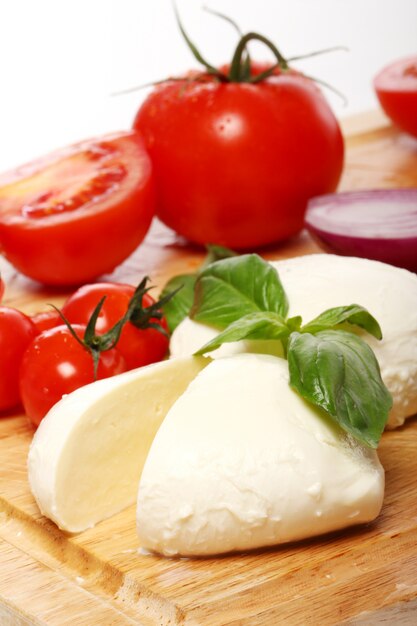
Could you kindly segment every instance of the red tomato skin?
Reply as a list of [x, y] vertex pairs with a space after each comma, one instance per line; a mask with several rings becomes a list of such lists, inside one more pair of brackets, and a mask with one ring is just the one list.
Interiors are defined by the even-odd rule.
[[[45, 284], [54, 285], [78, 285], [89, 281], [104, 273], [110, 272], [133, 252], [146, 235], [154, 214], [155, 205], [154, 184], [151, 162], [137, 133], [130, 132], [111, 135], [76, 144], [0, 177], [0, 197], [2, 192], [1, 188], [37, 174], [58, 160], [87, 149], [92, 143], [105, 141], [120, 151], [120, 159], [129, 172], [116, 191], [104, 196], [97, 202], [91, 201], [84, 208], [36, 218], [29, 218], [22, 214], [22, 206], [13, 213], [3, 211], [0, 200], [0, 250], [13, 265], [24, 274]], [[49, 184], [59, 186], [60, 180], [55, 180]]]
[[54, 310], [50, 311], [43, 311], [36, 314], [32, 315], [31, 319], [35, 326], [38, 334], [44, 331], [55, 327], [59, 325], [62, 325], [63, 321], [61, 317], [57, 311]]
[[0, 276], [0, 303], [2, 299], [4, 294], [5, 288], [4, 281], [3, 281]]
[[[37, 426], [49, 410], [66, 394], [70, 393], [78, 388], [93, 382], [94, 378], [93, 362], [91, 354], [78, 343], [65, 324], [42, 332], [32, 341], [24, 353], [20, 369], [20, 393], [25, 411], [31, 422]], [[103, 379], [126, 371], [126, 365], [123, 357], [115, 348], [101, 353], [97, 373], [97, 379]], [[77, 324], [74, 328], [79, 336], [83, 336], [85, 327]]]
[[[169, 341], [168, 336], [153, 328], [139, 329], [128, 322], [124, 328], [117, 346], [119, 350], [124, 356], [129, 370], [148, 365], [163, 360], [167, 354], [169, 345]], [[160, 321], [155, 319], [154, 322], [157, 323], [168, 333], [168, 328], [165, 320]]]
[[[97, 320], [96, 327], [97, 335], [106, 332], [123, 317], [128, 307], [129, 302], [135, 291], [134, 286], [118, 283], [97, 283], [80, 287], [65, 303], [62, 309], [63, 314], [71, 324], [86, 324], [91, 316], [96, 306], [102, 297], [107, 296]], [[168, 336], [153, 328], [140, 329], [128, 322], [124, 327], [116, 347], [124, 358], [129, 370], [162, 360], [167, 354], [169, 343]], [[156, 302], [148, 293], [143, 296], [143, 306], [147, 307]], [[153, 322], [158, 323], [167, 333], [167, 326], [165, 320], [154, 319]]]
[[120, 283], [113, 283], [97, 282], [99, 283], [88, 284], [81, 287], [68, 297], [62, 308], [62, 312], [71, 324], [87, 324], [89, 319], [98, 303], [104, 296], [106, 298], [98, 316], [95, 329], [98, 334], [104, 333], [122, 318], [128, 307], [129, 301], [135, 290], [132, 285]]
[[20, 404], [19, 381], [19, 371], [24, 352], [36, 335], [36, 329], [30, 318], [23, 313], [15, 309], [3, 306], [0, 306], [0, 412], [16, 407]]
[[390, 119], [404, 131], [417, 138], [417, 56], [412, 56], [397, 61], [382, 69], [374, 79], [374, 87], [380, 103], [383, 109]]
[[344, 146], [340, 128], [334, 115], [316, 86], [302, 76], [292, 73], [272, 77], [256, 85], [245, 83], [217, 83], [209, 81], [200, 83], [170, 82], [156, 88], [139, 109], [133, 126], [141, 132], [154, 166], [157, 191], [157, 213], [161, 220], [187, 238], [198, 243], [216, 243], [236, 249], [245, 249], [287, 239], [302, 229], [307, 200], [311, 197], [336, 190], [343, 166]]

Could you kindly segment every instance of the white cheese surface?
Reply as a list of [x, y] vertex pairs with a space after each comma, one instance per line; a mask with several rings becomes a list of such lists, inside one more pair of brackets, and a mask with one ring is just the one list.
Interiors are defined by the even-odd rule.
[[42, 421], [33, 438], [28, 459], [29, 483], [42, 513], [51, 519], [61, 528], [70, 532], [79, 532], [114, 514], [135, 502], [141, 471], [154, 436], [170, 407], [186, 388], [189, 383], [207, 363], [209, 359], [188, 357], [172, 361], [165, 361], [93, 383], [77, 390], [57, 403]]
[[242, 354], [215, 360], [198, 375], [168, 413], [155, 438], [144, 467], [139, 488], [137, 511], [138, 534], [144, 547], [167, 555], [207, 555], [262, 547], [304, 538], [373, 520], [381, 510], [384, 488], [384, 474], [375, 452], [354, 441], [305, 402], [289, 388], [287, 363], [279, 358], [265, 355]]
[[[378, 262], [354, 257], [345, 257], [328, 254], [316, 254], [278, 261], [271, 263], [278, 271], [290, 303], [289, 316], [301, 315], [305, 324], [326, 309], [340, 305], [360, 304], [369, 310], [379, 322], [383, 333], [383, 341], [378, 341], [365, 332], [357, 331], [373, 349], [380, 365], [382, 377], [393, 397], [394, 403], [387, 425], [394, 427], [401, 425], [405, 419], [417, 413], [417, 275], [402, 269]], [[171, 341], [171, 356], [176, 357], [192, 354], [214, 335], [217, 331], [187, 319], [174, 332]], [[244, 350], [244, 345], [240, 344], [228, 344], [220, 348], [221, 352], [213, 351], [212, 356], [223, 356]]]
[[[170, 349], [171, 357], [186, 356], [192, 354], [215, 337], [220, 332], [213, 327], [196, 322], [187, 317], [181, 323], [174, 331], [170, 340]], [[226, 343], [209, 353], [210, 358], [218, 358], [246, 352], [251, 353], [271, 354], [277, 356], [283, 356], [283, 351], [281, 342], [277, 341], [261, 340], [245, 340], [231, 343]]]

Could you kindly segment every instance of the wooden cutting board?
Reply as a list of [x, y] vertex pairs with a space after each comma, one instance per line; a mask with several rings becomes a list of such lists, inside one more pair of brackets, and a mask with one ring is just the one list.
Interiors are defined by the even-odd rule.
[[[41, 515], [29, 491], [26, 472], [26, 456], [33, 433], [25, 417], [18, 413], [0, 419], [0, 625], [85, 626], [121, 626], [137, 624], [145, 626], [232, 626], [318, 625], [343, 624], [367, 626], [371, 624], [417, 625], [417, 419], [412, 419], [401, 430], [385, 433], [380, 449], [380, 458], [386, 470], [386, 494], [382, 515], [373, 524], [304, 542], [253, 553], [217, 558], [168, 560], [141, 551], [136, 535], [134, 506], [90, 530], [75, 536], [66, 535]], [[393, 129], [379, 113], [357, 117], [346, 126], [347, 144], [346, 168], [342, 183], [342, 189], [406, 186], [417, 186], [417, 142]], [[150, 275], [156, 285], [161, 286], [171, 275], [195, 270], [204, 254], [190, 246], [156, 222], [144, 243], [135, 254], [112, 274], [111, 279], [137, 283], [144, 274]], [[21, 276], [2, 259], [0, 270], [7, 283], [5, 303], [29, 312], [45, 309], [48, 301], [60, 305], [67, 294], [43, 288]], [[263, 252], [266, 258], [280, 258], [320, 251], [305, 233], [286, 244]]]

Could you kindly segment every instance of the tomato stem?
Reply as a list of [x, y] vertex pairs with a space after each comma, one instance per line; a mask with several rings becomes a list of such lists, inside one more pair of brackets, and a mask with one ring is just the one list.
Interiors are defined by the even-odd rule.
[[277, 63], [267, 68], [269, 69], [265, 70], [259, 74], [250, 78], [249, 83], [254, 84], [258, 83], [272, 75], [276, 69], [277, 69], [281, 66]]
[[[277, 65], [284, 71], [288, 69], [288, 64], [286, 60], [275, 45], [269, 40], [261, 34], [254, 32], [249, 32], [241, 38], [236, 48], [231, 64], [229, 75], [229, 80], [232, 82], [243, 82], [242, 77], [242, 56], [249, 41], [254, 40], [259, 41], [268, 47], [273, 53], [277, 61]], [[273, 70], [269, 69], [269, 76]]]
[[[286, 59], [281, 53], [274, 43], [261, 34], [254, 32], [250, 32], [244, 35], [237, 23], [231, 18], [220, 12], [204, 6], [203, 9], [212, 14], [230, 23], [241, 37], [234, 54], [228, 77], [222, 76], [222, 81], [228, 80], [230, 82], [247, 82], [254, 84], [261, 82], [273, 74], [278, 68], [286, 72], [289, 68], [289, 62], [305, 59], [327, 53], [341, 50], [348, 51], [349, 49], [344, 46], [339, 46], [331, 47], [292, 57]], [[252, 40], [257, 40], [265, 44], [273, 53], [277, 62], [266, 70], [255, 76], [251, 76], [251, 61], [247, 45]], [[337, 95], [342, 99], [344, 104], [348, 101], [343, 94], [326, 82], [307, 75], [303, 71], [303, 76], [327, 88]], [[187, 36], [181, 24], [177, 9], [174, 4], [177, 19], [181, 32], [198, 60], [202, 58], [199, 52], [199, 58], [195, 54], [195, 48]], [[206, 61], [202, 64], [207, 67]]]
[[119, 91], [113, 92], [109, 95], [114, 96], [125, 95], [139, 90], [164, 84], [168, 82], [175, 82], [184, 83], [184, 79], [190, 83], [202, 81], [207, 79], [207, 72], [197, 72], [188, 78], [180, 77], [170, 77], [163, 79], [124, 89]]
[[343, 105], [346, 106], [348, 102], [348, 100], [344, 94], [325, 81], [322, 80], [307, 74], [306, 75], [303, 71], [302, 76], [303, 76], [308, 79], [327, 88], [340, 98], [341, 98]]
[[290, 57], [287, 60], [288, 63], [295, 61], [307, 59], [313, 57], [324, 54], [337, 51], [344, 51], [349, 52], [349, 48], [345, 46], [335, 46], [315, 51], [301, 55]]
[[200, 63], [206, 68], [206, 72], [216, 77], [222, 82], [228, 82], [228, 77], [216, 68], [206, 61], [199, 51], [195, 45], [190, 39], [187, 34], [182, 24], [175, 2], [174, 3], [174, 10], [178, 26], [183, 37], [193, 55], [199, 63]]
[[[235, 30], [240, 38], [241, 38], [245, 35], [235, 20], [224, 14], [218, 11], [212, 9], [206, 6], [203, 6], [203, 10], [229, 23]], [[251, 65], [251, 60], [248, 48], [246, 46], [240, 68], [242, 80], [244, 82], [249, 81], [250, 77]]]
[[131, 299], [125, 317], [136, 327], [140, 329], [153, 328], [157, 330], [167, 337], [169, 335], [161, 325], [152, 321], [152, 319], [162, 320], [163, 314], [162, 307], [178, 293], [182, 286], [173, 291], [168, 293], [147, 307], [143, 307], [143, 297], [152, 287], [146, 287], [149, 277], [146, 276], [137, 287], [134, 294]]
[[[111, 93], [117, 95], [127, 94], [143, 88], [164, 84], [173, 81], [182, 82], [186, 81], [190, 83], [205, 79], [209, 75], [223, 83], [234, 82], [240, 83], [245, 82], [252, 84], [261, 82], [274, 74], [277, 68], [284, 72], [290, 69], [289, 64], [291, 62], [305, 59], [330, 52], [341, 50], [348, 51], [348, 47], [342, 46], [331, 47], [296, 56], [285, 58], [275, 44], [264, 36], [256, 32], [250, 32], [244, 35], [236, 22], [228, 16], [204, 5], [203, 10], [226, 21], [234, 27], [240, 38], [234, 53], [228, 74], [223, 73], [204, 58], [195, 44], [191, 41], [182, 24], [175, 1], [173, 5], [176, 19], [181, 33], [188, 47], [196, 60], [205, 67], [205, 72], [201, 74], [196, 73], [188, 79], [183, 77], [171, 77]], [[251, 76], [251, 59], [247, 44], [253, 40], [257, 40], [269, 48], [275, 57], [276, 63], [261, 73]], [[301, 72], [304, 77], [327, 88], [340, 97], [346, 105], [347, 100], [343, 94], [326, 82]]]
[[104, 303], [106, 296], [103, 296], [95, 308], [87, 324], [83, 338], [79, 337], [69, 321], [59, 308], [52, 304], [51, 306], [56, 310], [76, 341], [86, 350], [91, 354], [93, 361], [94, 380], [97, 380], [97, 373], [100, 355], [102, 352], [113, 348], [119, 339], [122, 328], [126, 322], [121, 320], [112, 328], [106, 333], [100, 336], [95, 333], [95, 329], [97, 320]]
[[239, 37], [243, 37], [243, 32], [240, 28], [236, 21], [224, 14], [205, 5], [202, 8], [202, 9], [212, 15], [220, 18], [232, 25], [232, 26], [236, 31], [238, 33]]

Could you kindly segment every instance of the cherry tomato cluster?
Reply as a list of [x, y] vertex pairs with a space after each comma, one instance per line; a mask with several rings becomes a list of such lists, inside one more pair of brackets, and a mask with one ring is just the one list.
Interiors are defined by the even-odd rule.
[[[73, 293], [65, 302], [60, 313], [56, 310], [38, 313], [31, 317], [11, 307], [0, 306], [0, 413], [22, 404], [31, 422], [37, 426], [48, 411], [64, 395], [97, 379], [105, 378], [161, 360], [165, 357], [168, 347], [167, 325], [160, 311], [160, 302], [156, 302], [149, 293], [145, 278], [137, 288], [127, 284], [113, 283], [100, 283], [85, 285]], [[0, 278], [0, 298], [4, 290], [4, 284]]]

